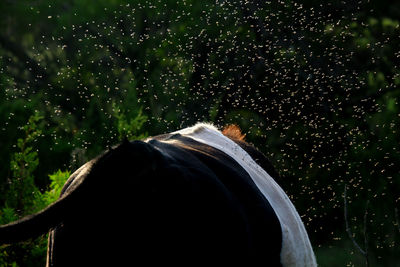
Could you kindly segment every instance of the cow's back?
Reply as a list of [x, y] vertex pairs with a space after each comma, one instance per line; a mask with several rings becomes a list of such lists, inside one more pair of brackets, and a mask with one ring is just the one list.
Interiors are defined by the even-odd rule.
[[[181, 138], [176, 144], [154, 139], [146, 143], [138, 141], [130, 143], [126, 142], [97, 160], [90, 172], [76, 178], [88, 180], [84, 198], [75, 202], [75, 212], [50, 232], [49, 238], [48, 265], [53, 266], [104, 266], [165, 265], [169, 264], [183, 266], [219, 264], [224, 265], [236, 264], [251, 265], [263, 260], [270, 266], [279, 266], [279, 256], [281, 241], [281, 231], [278, 220], [268, 203], [240, 165], [225, 154], [213, 148], [188, 139]], [[72, 181], [67, 185], [73, 187], [77, 182]], [[68, 194], [68, 187], [63, 191]], [[172, 139], [168, 135], [164, 139]]]

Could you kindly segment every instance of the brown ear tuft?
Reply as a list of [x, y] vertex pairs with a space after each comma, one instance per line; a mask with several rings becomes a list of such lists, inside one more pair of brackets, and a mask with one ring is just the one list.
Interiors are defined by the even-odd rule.
[[238, 125], [234, 124], [230, 124], [225, 126], [222, 132], [222, 134], [231, 139], [236, 140], [244, 141], [245, 137], [245, 134], [242, 134], [240, 129]]

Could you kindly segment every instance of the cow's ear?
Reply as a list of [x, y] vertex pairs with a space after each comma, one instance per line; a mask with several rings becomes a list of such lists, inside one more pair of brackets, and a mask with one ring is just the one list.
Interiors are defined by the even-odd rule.
[[238, 125], [234, 124], [231, 124], [227, 125], [223, 128], [222, 133], [227, 137], [233, 140], [245, 141], [245, 134], [242, 133], [241, 130]]

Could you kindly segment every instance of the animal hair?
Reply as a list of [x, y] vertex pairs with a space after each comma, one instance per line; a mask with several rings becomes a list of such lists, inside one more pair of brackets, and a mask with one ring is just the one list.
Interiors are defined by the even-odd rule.
[[228, 124], [230, 125], [226, 125], [222, 131], [222, 134], [229, 138], [233, 140], [245, 141], [245, 134], [242, 134], [241, 130], [238, 125], [234, 124]]

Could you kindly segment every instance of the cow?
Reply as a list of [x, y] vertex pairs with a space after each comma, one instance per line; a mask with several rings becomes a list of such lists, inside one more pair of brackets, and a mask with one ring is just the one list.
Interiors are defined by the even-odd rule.
[[39, 236], [49, 231], [46, 267], [75, 266], [208, 266], [317, 266], [311, 243], [300, 217], [291, 201], [271, 175], [278, 175], [266, 157], [246, 141], [238, 126], [228, 126], [222, 132], [211, 124], [199, 123], [191, 127], [139, 141], [124, 141], [85, 164], [73, 173], [66, 182], [57, 201], [43, 210], [20, 220], [0, 227], [0, 244], [11, 243]]

